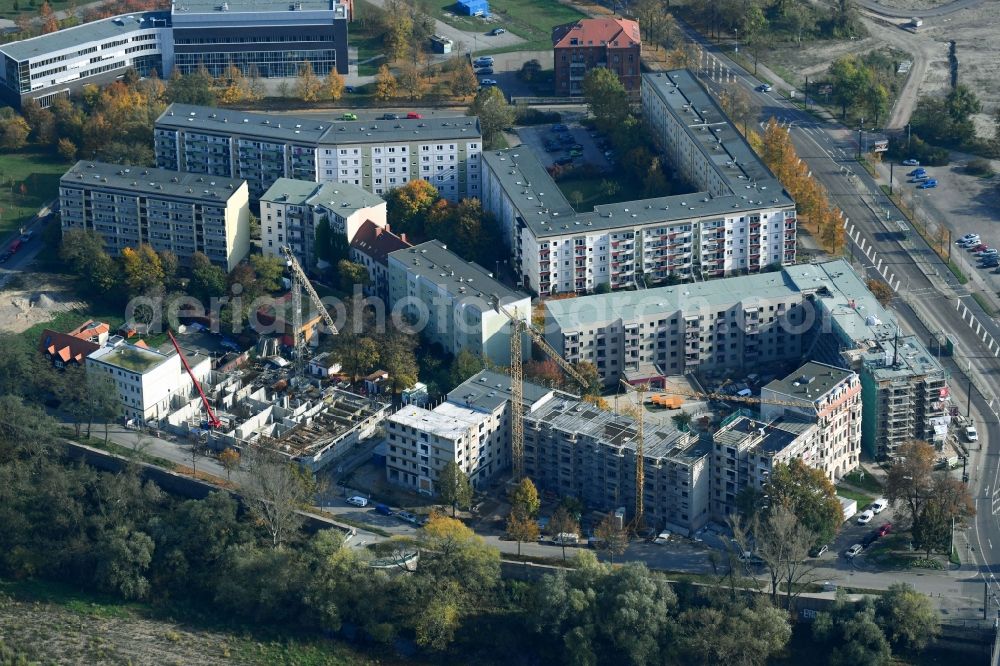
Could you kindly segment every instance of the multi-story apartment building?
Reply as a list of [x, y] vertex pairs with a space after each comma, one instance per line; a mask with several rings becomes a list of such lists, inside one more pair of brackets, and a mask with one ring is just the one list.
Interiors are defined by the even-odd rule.
[[452, 201], [481, 195], [480, 160], [482, 140], [478, 117], [353, 121], [328, 121], [277, 114], [264, 114], [172, 103], [157, 120], [154, 135], [157, 165], [166, 168], [247, 179], [253, 197], [259, 197], [281, 177], [321, 183], [349, 183], [379, 195], [417, 178], [433, 183], [442, 196]]
[[[524, 456], [525, 473], [541, 488], [566, 496], [578, 497], [593, 509], [608, 511], [624, 505], [631, 516], [635, 505], [638, 424], [633, 418], [597, 408], [572, 396], [556, 393], [552, 398], [524, 416], [525, 429]], [[644, 508], [646, 523], [659, 529], [663, 527], [690, 534], [701, 527], [709, 518], [709, 444], [701, 441], [696, 433], [679, 431], [665, 426], [654, 427], [648, 424], [643, 430]]]
[[352, 6], [329, 0], [293, 0], [284, 3], [273, 0], [183, 0], [173, 3], [170, 11], [151, 11], [106, 18], [0, 46], [4, 62], [0, 70], [0, 92], [7, 102], [18, 107], [30, 98], [47, 108], [56, 96], [70, 94], [89, 84], [101, 85], [122, 78], [129, 67], [144, 77], [156, 72], [165, 79], [176, 69], [187, 74], [203, 66], [217, 77], [232, 63], [247, 76], [274, 77], [295, 77], [307, 61], [319, 77], [334, 69], [342, 74], [348, 73], [347, 28]]
[[363, 293], [367, 296], [376, 296], [384, 302], [388, 301], [388, 258], [391, 253], [411, 247], [405, 234], [395, 235], [387, 224], [383, 228], [367, 220], [358, 230], [352, 239], [349, 252], [351, 261], [365, 267], [369, 276], [368, 284], [364, 286]]
[[348, 73], [347, 26], [350, 17], [348, 6], [332, 0], [291, 0], [284, 2], [263, 0], [174, 0], [172, 7], [174, 64], [183, 75], [204, 67], [214, 76], [220, 76], [232, 63], [246, 76], [277, 77], [295, 77], [308, 62], [318, 76], [326, 76], [332, 69], [344, 75]]
[[771, 382], [761, 389], [760, 419], [768, 423], [784, 417], [801, 419], [817, 426], [816, 438], [818, 447], [816, 454], [809, 462], [811, 466], [823, 470], [829, 479], [836, 482], [860, 464], [862, 411], [861, 380], [853, 371], [813, 361], [809, 361], [788, 376]]
[[776, 463], [788, 464], [793, 458], [801, 458], [808, 465], [813, 466], [820, 454], [819, 427], [815, 424], [792, 415], [768, 422], [738, 414], [712, 435], [711, 472], [711, 515], [720, 521], [739, 512], [738, 498], [741, 491], [750, 487], [762, 492]]
[[[510, 377], [485, 369], [448, 393], [447, 400], [431, 410], [408, 404], [385, 421], [388, 449], [386, 460], [388, 480], [426, 494], [437, 493], [435, 483], [440, 472], [448, 462], [456, 462], [469, 477], [474, 487], [483, 489], [511, 466], [510, 424], [509, 420], [511, 399]], [[552, 398], [555, 391], [528, 382], [524, 384], [522, 409], [531, 412]]]
[[638, 91], [640, 84], [641, 39], [639, 25], [636, 21], [622, 18], [601, 17], [582, 19], [574, 23], [557, 26], [552, 31], [554, 59], [554, 81], [556, 94], [562, 96], [583, 95], [583, 81], [587, 72], [593, 68], [602, 67], [613, 70], [627, 91]]
[[281, 256], [281, 246], [289, 246], [302, 266], [314, 266], [317, 262], [315, 244], [317, 226], [327, 224], [332, 234], [343, 236], [346, 244], [351, 243], [361, 226], [367, 222], [383, 228], [386, 224], [386, 202], [378, 196], [350, 183], [321, 183], [283, 178], [278, 178], [260, 198], [260, 216], [262, 247], [264, 255]]
[[204, 253], [214, 263], [230, 271], [249, 254], [250, 245], [248, 188], [244, 181], [230, 178], [184, 173], [155, 168], [133, 167], [96, 162], [79, 161], [60, 180], [61, 219], [63, 232], [72, 229], [92, 230], [102, 236], [108, 254], [119, 255], [124, 248], [148, 244], [158, 251], [170, 250], [182, 261], [187, 261], [196, 252]]
[[[388, 303], [394, 317], [401, 316], [410, 321], [427, 342], [440, 344], [447, 354], [456, 355], [464, 349], [500, 365], [510, 365], [510, 347], [511, 323], [505, 314], [494, 308], [497, 301], [513, 315], [525, 321], [531, 319], [531, 298], [523, 293], [512, 290], [495, 279], [493, 275], [477, 264], [465, 261], [440, 242], [435, 240], [391, 253], [388, 258]], [[522, 354], [526, 346], [522, 340]]]
[[737, 368], [750, 368], [798, 359], [804, 353], [802, 329], [810, 324], [812, 309], [789, 283], [785, 273], [775, 272], [638, 291], [627, 291], [548, 301], [545, 305], [545, 339], [570, 362], [586, 361], [594, 364], [606, 385], [616, 384], [620, 378], [635, 381], [699, 371], [731, 370]]
[[894, 457], [897, 447], [915, 438], [940, 444], [945, 439], [950, 418], [947, 414], [949, 391], [946, 374], [942, 366], [916, 337], [906, 336], [876, 342], [860, 354], [864, 416], [863, 421], [863, 437], [868, 454], [881, 459]]
[[32, 38], [0, 45], [4, 63], [0, 70], [0, 90], [5, 101], [17, 107], [34, 98], [42, 107], [48, 107], [58, 95], [66, 96], [81, 89], [84, 85], [109, 83], [123, 76], [127, 68], [134, 68], [140, 76], [147, 76], [155, 71], [161, 74], [169, 70], [172, 59], [171, 17], [168, 11], [152, 11], [103, 19]]
[[515, 267], [526, 287], [540, 294], [570, 292], [587, 293], [604, 284], [616, 290], [674, 277], [684, 279], [720, 277], [794, 263], [796, 251], [796, 205], [712, 99], [689, 72], [682, 70], [641, 76], [644, 113], [653, 136], [672, 164], [698, 191], [694, 193], [596, 206], [592, 212], [576, 213], [530, 148], [522, 147], [483, 154], [483, 207], [500, 221]]
[[[872, 457], [891, 458], [897, 446], [908, 438], [939, 439], [945, 431], [948, 394], [947, 373], [915, 337], [898, 338], [898, 325], [891, 314], [882, 307], [846, 261], [837, 261], [787, 267], [782, 271], [684, 285], [550, 301], [546, 303], [545, 339], [570, 362], [587, 361], [594, 363], [604, 383], [611, 385], [623, 378], [633, 382], [698, 371], [763, 369], [776, 363], [809, 360], [850, 370], [859, 375], [863, 405], [862, 446]], [[849, 447], [833, 457], [828, 473], [853, 466], [856, 451]], [[850, 440], [847, 431], [854, 418], [841, 415], [842, 435]], [[823, 423], [834, 416], [816, 404], [817, 418]], [[847, 393], [855, 391], [852, 380]]]
[[[88, 373], [108, 377], [116, 385], [127, 417], [142, 422], [164, 418], [170, 413], [172, 399], [188, 399], [194, 387], [190, 377], [181, 364], [180, 357], [176, 354], [167, 355], [147, 347], [130, 344], [119, 336], [114, 336], [86, 358], [86, 369]], [[188, 351], [186, 357], [192, 372], [199, 382], [204, 382], [211, 372], [211, 358], [207, 355]]]

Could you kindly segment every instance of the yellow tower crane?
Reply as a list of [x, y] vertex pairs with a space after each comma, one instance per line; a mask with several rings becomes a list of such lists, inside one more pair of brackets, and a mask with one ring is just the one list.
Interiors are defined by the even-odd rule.
[[512, 312], [499, 303], [498, 298], [494, 303], [494, 309], [503, 314], [511, 321], [511, 360], [510, 364], [511, 386], [512, 462], [514, 482], [519, 481], [524, 476], [524, 460], [523, 366], [521, 357], [523, 336], [526, 332], [534, 343], [564, 371], [584, 387], [588, 387], [588, 382], [578, 371], [544, 340], [543, 336], [529, 322], [518, 317], [516, 309]]
[[644, 518], [644, 404], [645, 393], [650, 389], [648, 383], [635, 386], [621, 379], [621, 385], [637, 394], [638, 401], [637, 408], [637, 433], [635, 475], [635, 486], [636, 490], [635, 505], [633, 520], [633, 529], [637, 532], [642, 529]]

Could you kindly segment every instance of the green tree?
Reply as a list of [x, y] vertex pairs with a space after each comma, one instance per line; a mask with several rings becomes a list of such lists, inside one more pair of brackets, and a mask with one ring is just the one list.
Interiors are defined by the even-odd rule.
[[207, 106], [215, 106], [216, 100], [212, 77], [204, 68], [200, 68], [193, 73], [182, 75], [176, 67], [166, 88], [166, 97], [171, 102]]
[[351, 290], [355, 285], [359, 285], [363, 287], [368, 285], [370, 281], [370, 276], [365, 266], [345, 259], [338, 262], [337, 269], [341, 287], [346, 290]]
[[57, 153], [62, 160], [69, 162], [76, 160], [78, 148], [73, 141], [65, 137], [61, 137], [58, 141], [57, 146]]
[[16, 113], [10, 107], [6, 107], [0, 111], [0, 149], [7, 151], [16, 151], [24, 148], [27, 144], [31, 129], [25, 119]]
[[530, 478], [524, 477], [512, 490], [510, 496], [511, 510], [513, 514], [529, 519], [533, 519], [537, 517], [541, 504], [537, 489]]
[[252, 255], [250, 258], [250, 263], [256, 274], [257, 280], [262, 290], [266, 292], [276, 292], [282, 289], [282, 280], [285, 270], [285, 261], [281, 258], [276, 256], [262, 255]]
[[416, 237], [423, 237], [424, 222], [426, 213], [430, 210], [431, 206], [441, 198], [437, 189], [430, 183], [422, 179], [414, 179], [402, 186], [391, 190], [386, 196], [388, 221], [394, 230], [412, 235]]
[[381, 101], [387, 101], [395, 97], [398, 85], [396, 79], [392, 74], [387, 64], [383, 64], [379, 69], [376, 78], [376, 82], [375, 99]]
[[574, 368], [587, 382], [586, 386], [578, 386], [579, 390], [582, 390], [584, 396], [593, 396], [600, 395], [603, 389], [603, 384], [596, 366], [592, 363], [588, 361], [581, 361], [574, 364]]
[[352, 383], [357, 382], [358, 377], [372, 370], [379, 361], [380, 355], [380, 349], [376, 341], [368, 337], [360, 336], [350, 331], [342, 331], [335, 337], [335, 350], [341, 362], [344, 371], [351, 379]]
[[474, 71], [470, 63], [466, 62], [457, 67], [451, 72], [449, 84], [452, 94], [459, 97], [466, 97], [475, 93], [478, 87], [478, 81]]
[[672, 420], [679, 430], [685, 432], [689, 429], [692, 418], [688, 412], [682, 411], [672, 417]]
[[741, 32], [741, 36], [746, 44], [748, 44], [754, 56], [754, 74], [756, 77], [757, 71], [757, 62], [761, 46], [768, 33], [768, 22], [761, 7], [754, 3], [750, 3], [746, 8], [741, 20], [742, 27]]
[[327, 99], [334, 102], [339, 101], [343, 96], [345, 89], [345, 82], [343, 77], [337, 71], [332, 66], [324, 82], [324, 94]]
[[776, 608], [764, 597], [757, 597], [750, 601], [738, 598], [725, 602], [715, 602], [710, 605], [697, 605], [680, 613], [677, 622], [678, 651], [681, 657], [680, 663], [704, 665], [719, 664], [744, 664], [748, 666], [762, 666], [786, 646], [791, 636], [791, 630], [786, 613]]
[[201, 252], [196, 252], [191, 256], [190, 269], [190, 279], [188, 291], [194, 296], [202, 301], [206, 308], [211, 298], [223, 296], [226, 291], [226, 274], [222, 268], [212, 264], [209, 258]]
[[457, 386], [482, 370], [485, 366], [482, 357], [466, 349], [462, 349], [454, 359], [452, 363], [449, 375], [450, 380], [453, 386]]
[[69, 229], [64, 232], [60, 248], [60, 259], [77, 275], [81, 277], [85, 288], [94, 293], [105, 293], [113, 289], [117, 282], [119, 272], [114, 262], [104, 250], [103, 239], [93, 231]]
[[469, 113], [479, 117], [480, 127], [486, 146], [492, 146], [499, 136], [504, 128], [509, 127], [514, 121], [516, 114], [515, 108], [508, 103], [502, 91], [496, 86], [488, 86], [479, 90], [470, 107]]
[[458, 507], [466, 508], [470, 506], [472, 498], [472, 487], [468, 476], [456, 462], [450, 460], [439, 473], [436, 488], [442, 501], [451, 506], [453, 518]]
[[114, 380], [106, 374], [86, 373], [86, 397], [87, 405], [90, 410], [90, 419], [104, 424], [105, 445], [109, 440], [109, 428], [111, 423], [117, 421], [124, 413], [124, 409], [119, 392]]
[[102, 532], [95, 545], [97, 566], [95, 573], [95, 579], [102, 588], [120, 595], [126, 599], [144, 599], [149, 595], [150, 587], [147, 572], [152, 561], [154, 546], [152, 538], [144, 532], [130, 529], [127, 525], [119, 525], [109, 530]]
[[887, 306], [893, 297], [893, 292], [890, 286], [883, 281], [873, 278], [866, 280], [866, 285], [871, 293], [873, 294], [882, 306]]
[[890, 662], [891, 652], [889, 644], [882, 630], [876, 622], [875, 610], [870, 598], [862, 603], [860, 608], [848, 601], [842, 589], [837, 592], [837, 600], [832, 611], [819, 613], [813, 624], [813, 637], [815, 641], [826, 648], [831, 666], [854, 666], [861, 664], [872, 666], [887, 666]]
[[832, 63], [829, 69], [829, 76], [833, 91], [833, 100], [842, 107], [842, 117], [846, 119], [848, 108], [852, 108], [860, 99], [866, 86], [871, 84], [870, 71], [858, 57], [852, 54], [840, 57]]
[[303, 520], [298, 511], [310, 503], [314, 495], [311, 481], [306, 471], [263, 445], [252, 445], [244, 448], [243, 465], [246, 473], [241, 488], [241, 495], [251, 516], [267, 533], [272, 548], [277, 549], [294, 534]]
[[[418, 577], [429, 585], [441, 587], [449, 586], [456, 600], [464, 612], [492, 593], [499, 581], [500, 573], [500, 560], [499, 551], [489, 546], [469, 528], [457, 520], [434, 513], [428, 522], [420, 531], [418, 538], [421, 555]], [[461, 582], [460, 586], [450, 584]]]
[[928, 642], [940, 632], [939, 614], [927, 596], [916, 591], [909, 583], [898, 582], [890, 585], [889, 590], [878, 598], [875, 603], [875, 614], [877, 623], [882, 627], [891, 645], [895, 648], [916, 653], [921, 651], [927, 646]]
[[816, 543], [829, 543], [843, 522], [843, 513], [834, 487], [822, 470], [809, 467], [799, 458], [794, 458], [787, 464], [776, 464], [773, 469], [768, 489], [771, 498], [770, 507], [783, 506], [797, 516], [803, 528], [815, 535]]
[[83, 422], [89, 423], [94, 415], [88, 403], [86, 371], [83, 367], [74, 364], [66, 367], [62, 372], [57, 374], [57, 383], [54, 391], [57, 398], [60, 402], [60, 408], [73, 419], [75, 435], [80, 438]]
[[627, 91], [613, 70], [603, 67], [597, 67], [588, 71], [583, 82], [583, 92], [591, 113], [601, 125], [607, 128], [613, 127], [622, 122], [629, 111], [629, 100]]
[[394, 394], [398, 394], [404, 389], [411, 387], [417, 382], [419, 371], [414, 352], [415, 343], [412, 337], [399, 333], [390, 333], [384, 340], [380, 350], [380, 359], [383, 369], [389, 373], [389, 381]]
[[227, 481], [231, 481], [231, 473], [239, 469], [241, 457], [238, 451], [232, 448], [227, 448], [218, 455], [219, 462], [225, 470], [227, 475]]
[[518, 551], [517, 553], [519, 558], [521, 554], [521, 542], [534, 542], [538, 540], [540, 531], [537, 522], [533, 519], [518, 512], [512, 509], [507, 519], [506, 534], [508, 538], [517, 542]]

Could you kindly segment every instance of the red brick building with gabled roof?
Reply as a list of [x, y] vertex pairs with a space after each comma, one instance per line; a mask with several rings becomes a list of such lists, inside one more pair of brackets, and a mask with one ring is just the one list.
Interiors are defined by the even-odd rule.
[[606, 67], [614, 71], [627, 90], [636, 93], [641, 89], [640, 69], [641, 41], [639, 25], [637, 21], [621, 18], [591, 18], [554, 27], [552, 34], [554, 57], [554, 75], [555, 95], [560, 96], [582, 95], [583, 80], [588, 70], [598, 67]]
[[365, 266], [370, 278], [369, 284], [365, 289], [365, 294], [377, 296], [385, 300], [388, 296], [387, 271], [387, 257], [391, 253], [411, 246], [405, 234], [395, 235], [388, 225], [381, 227], [369, 220], [364, 222], [358, 229], [350, 245], [350, 256], [352, 261]]

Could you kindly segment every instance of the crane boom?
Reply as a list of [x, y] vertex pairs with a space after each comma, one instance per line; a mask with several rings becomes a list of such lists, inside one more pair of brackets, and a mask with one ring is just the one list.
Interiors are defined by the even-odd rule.
[[543, 336], [528, 322], [519, 319], [497, 301], [494, 304], [497, 310], [506, 316], [513, 322], [520, 322], [524, 329], [531, 338], [533, 342], [541, 348], [543, 352], [559, 365], [560, 368], [579, 383], [585, 388], [589, 387], [589, 382], [567, 361], [550, 345], [545, 341]]
[[281, 251], [285, 257], [292, 271], [294, 276], [309, 296], [310, 300], [321, 316], [324, 322], [329, 328], [332, 334], [337, 334], [337, 329], [333, 319], [328, 312], [323, 304], [321, 299], [318, 294], [312, 286], [308, 278], [289, 247], [287, 246], [282, 246]]
[[168, 328], [167, 333], [185, 369], [191, 378], [201, 398], [204, 407], [207, 413], [209, 426], [213, 428], [221, 427], [221, 423], [214, 413], [206, 396], [200, 384], [194, 375], [176, 339]]

